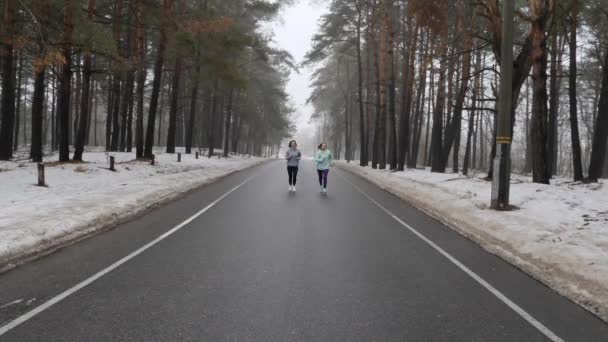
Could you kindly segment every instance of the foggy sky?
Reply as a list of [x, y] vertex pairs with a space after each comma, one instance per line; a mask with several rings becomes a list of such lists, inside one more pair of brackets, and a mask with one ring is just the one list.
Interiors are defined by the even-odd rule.
[[[274, 34], [274, 41], [276, 46], [286, 50], [291, 53], [298, 64], [302, 62], [305, 55], [311, 47], [311, 39], [317, 29], [320, 17], [327, 12], [325, 3], [323, 1], [297, 0], [295, 4], [282, 10], [281, 14], [278, 20], [271, 24]], [[311, 73], [311, 69], [300, 68], [300, 74], [293, 72], [288, 85], [287, 90], [296, 109], [298, 132], [294, 138], [298, 141], [301, 148], [306, 151], [311, 149], [309, 145], [313, 145], [312, 135], [314, 131], [308, 123], [313, 109], [306, 105], [306, 101], [309, 96], [311, 91], [309, 87]]]

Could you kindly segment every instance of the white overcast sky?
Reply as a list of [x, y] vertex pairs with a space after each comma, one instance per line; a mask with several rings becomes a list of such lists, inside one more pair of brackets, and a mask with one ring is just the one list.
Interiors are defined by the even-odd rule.
[[[298, 64], [302, 62], [305, 55], [311, 47], [311, 39], [317, 29], [318, 21], [322, 15], [326, 13], [326, 6], [325, 1], [313, 0], [296, 0], [295, 4], [282, 10], [279, 19], [271, 24], [274, 34], [274, 41], [276, 46], [286, 50], [291, 53]], [[300, 74], [293, 72], [288, 85], [287, 90], [297, 111], [297, 125], [300, 132], [306, 128], [312, 111], [311, 107], [306, 105], [306, 101], [310, 94], [309, 88], [311, 71], [300, 67]]]

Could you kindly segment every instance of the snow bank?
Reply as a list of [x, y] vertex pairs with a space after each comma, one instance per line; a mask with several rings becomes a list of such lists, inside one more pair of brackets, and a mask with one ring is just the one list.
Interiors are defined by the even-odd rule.
[[502, 212], [489, 210], [491, 183], [477, 177], [465, 177], [461, 175], [432, 173], [428, 170], [408, 170], [404, 172], [380, 171], [338, 161], [339, 167], [369, 180], [384, 189], [396, 195], [442, 222], [463, 235], [480, 244], [483, 248], [515, 265], [537, 279], [604, 319], [608, 322], [608, 186], [604, 184], [588, 184], [576, 183], [563, 179], [555, 179], [552, 185], [533, 184], [530, 178], [513, 175], [511, 183], [511, 204], [519, 208], [513, 211]]
[[[177, 154], [156, 153], [156, 166], [143, 161], [134, 161], [134, 153], [120, 153], [88, 152], [84, 154], [85, 163], [48, 164], [45, 170], [48, 187], [37, 187], [37, 170], [35, 164], [26, 162], [0, 162], [0, 268], [8, 266], [12, 262], [38, 254], [131, 218], [153, 206], [175, 198], [188, 191], [216, 180], [228, 174], [257, 164], [265, 160], [260, 158], [235, 157], [223, 159], [201, 157], [198, 161], [194, 155], [182, 155], [182, 162], [177, 164]], [[116, 172], [109, 171], [109, 155], [115, 156]], [[57, 155], [50, 155], [47, 162], [57, 160]]]

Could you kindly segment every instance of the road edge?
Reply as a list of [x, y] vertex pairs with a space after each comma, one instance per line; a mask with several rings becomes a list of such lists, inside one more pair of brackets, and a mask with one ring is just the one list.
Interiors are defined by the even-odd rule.
[[150, 212], [160, 208], [183, 198], [210, 185], [218, 182], [232, 175], [252, 169], [270, 163], [274, 159], [268, 158], [247, 166], [242, 169], [229, 171], [224, 174], [208, 178], [182, 191], [177, 191], [155, 201], [148, 203], [134, 210], [122, 215], [114, 215], [111, 221], [95, 219], [88, 222], [73, 230], [50, 241], [43, 241], [39, 244], [27, 250], [13, 253], [3, 257], [0, 261], [0, 275], [10, 271], [20, 266], [57, 252], [64, 248], [97, 235], [114, 229], [119, 226], [139, 218]]
[[[436, 220], [457, 233], [478, 245], [486, 251], [502, 259], [581, 307], [585, 309], [600, 319], [608, 323], [608, 302], [602, 302], [600, 298], [608, 298], [608, 287], [589, 289], [589, 280], [574, 273], [564, 271], [557, 263], [551, 264], [519, 252], [514, 248], [475, 228], [447, 211], [436, 208], [394, 188], [388, 187], [363, 173], [360, 166], [353, 165], [349, 166], [336, 163], [338, 169], [360, 178], [395, 196], [426, 215]], [[583, 289], [575, 292], [573, 288]]]

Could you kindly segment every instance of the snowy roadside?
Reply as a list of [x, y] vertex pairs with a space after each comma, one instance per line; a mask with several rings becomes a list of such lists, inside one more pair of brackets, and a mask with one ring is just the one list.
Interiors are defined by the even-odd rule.
[[[226, 175], [258, 164], [266, 160], [261, 158], [232, 157], [219, 159], [202, 157], [197, 160], [194, 155], [182, 155], [182, 162], [178, 163], [176, 154], [156, 153], [156, 165], [134, 160], [134, 153], [111, 153], [116, 159], [116, 172], [109, 171], [109, 155], [103, 152], [88, 152], [84, 154], [85, 163], [73, 164], [48, 164], [45, 170], [48, 187], [36, 187], [37, 177], [36, 165], [28, 162], [0, 162], [0, 269], [10, 267], [12, 263], [40, 254], [100, 230], [130, 219], [154, 206], [174, 199], [194, 188], [213, 182]], [[57, 160], [56, 155], [51, 155], [48, 160]]]
[[491, 183], [476, 177], [466, 177], [455, 174], [438, 174], [425, 170], [408, 170], [404, 172], [381, 171], [361, 167], [353, 163], [337, 162], [338, 167], [366, 179], [401, 198], [465, 236], [481, 245], [486, 250], [506, 260], [608, 322], [608, 186], [604, 184], [588, 184], [574, 183], [564, 179], [553, 180], [554, 185], [533, 184], [530, 178], [513, 175], [511, 190], [511, 203], [519, 209], [508, 212], [500, 212], [489, 209]]

